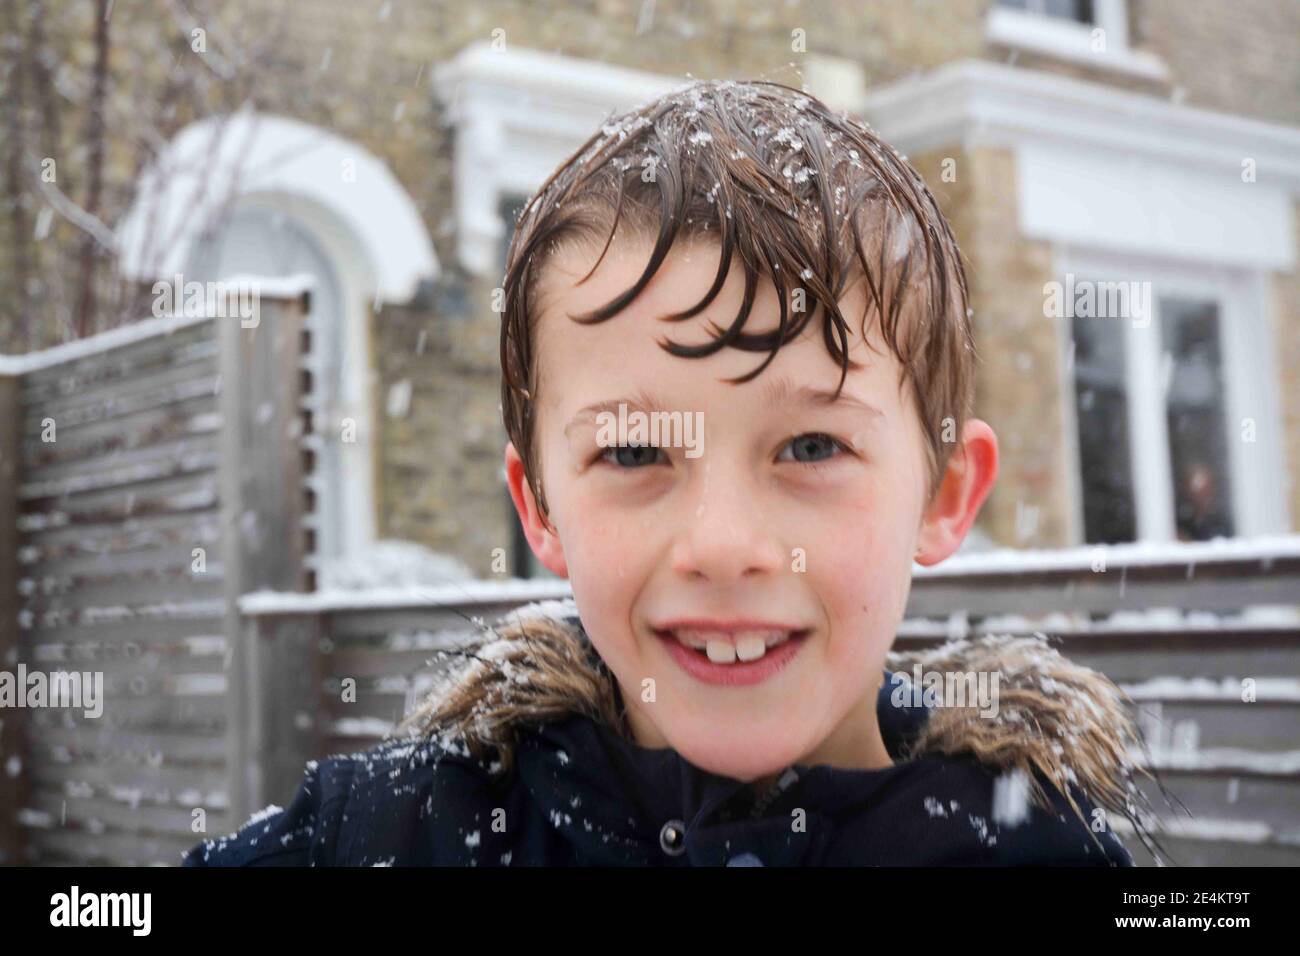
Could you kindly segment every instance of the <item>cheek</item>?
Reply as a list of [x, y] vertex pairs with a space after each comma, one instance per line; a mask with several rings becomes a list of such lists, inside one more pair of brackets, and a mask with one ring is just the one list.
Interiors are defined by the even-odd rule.
[[565, 513], [570, 519], [559, 525], [561, 542], [575, 599], [582, 609], [584, 623], [602, 655], [615, 659], [620, 656], [618, 648], [609, 646], [610, 641], [620, 645], [631, 640], [631, 611], [640, 590], [651, 574], [648, 542], [644, 519], [628, 512], [600, 507], [578, 494], [565, 499]]
[[873, 482], [870, 487], [826, 514], [818, 524], [817, 542], [808, 544], [808, 571], [833, 623], [854, 633], [885, 634], [891, 641], [905, 607], [910, 584], [919, 506], [913, 489]]
[[819, 575], [819, 587], [828, 603], [834, 603], [843, 617], [854, 617], [866, 613], [874, 614], [893, 609], [910, 578], [910, 551], [898, 522], [874, 516], [863, 520], [843, 520], [819, 551], [824, 554], [825, 566]]
[[611, 508], [593, 492], [593, 482], [574, 483], [564, 492], [563, 521], [559, 526], [560, 538], [571, 575], [591, 575], [615, 582], [626, 580], [637, 559], [637, 545], [642, 539], [643, 518], [630, 509]]

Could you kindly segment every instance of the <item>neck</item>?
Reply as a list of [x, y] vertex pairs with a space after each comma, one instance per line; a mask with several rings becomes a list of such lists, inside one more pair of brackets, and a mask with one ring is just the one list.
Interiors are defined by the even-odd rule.
[[[872, 687], [855, 705], [834, 731], [814, 749], [795, 762], [806, 766], [827, 765], [842, 769], [874, 770], [894, 766], [894, 761], [884, 743], [878, 722], [877, 705], [878, 687]], [[775, 784], [783, 770], [754, 780], [757, 791], [763, 792]]]
[[843, 769], [879, 769], [892, 766], [894, 762], [885, 745], [879, 726], [877, 708], [879, 687], [884, 675], [880, 679], [870, 683], [869, 689], [863, 694], [836, 728], [812, 751], [798, 762], [808, 765], [825, 764]]
[[[837, 727], [815, 748], [794, 762], [809, 766], [825, 764], [842, 769], [883, 769], [895, 764], [884, 743], [878, 722], [877, 703], [880, 680], [872, 684]], [[626, 709], [627, 728], [634, 741], [641, 746], [657, 750], [672, 746], [657, 729], [634, 705]], [[783, 768], [752, 781], [760, 793], [775, 783], [784, 772]]]

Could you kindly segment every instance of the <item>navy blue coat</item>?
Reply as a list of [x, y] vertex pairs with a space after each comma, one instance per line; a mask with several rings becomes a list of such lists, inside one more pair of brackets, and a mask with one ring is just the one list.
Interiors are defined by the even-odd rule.
[[[1039, 776], [1053, 808], [1031, 805], [1026, 819], [995, 819], [994, 796], [997, 773], [970, 756], [921, 754], [882, 769], [860, 770], [794, 764], [760, 806], [751, 785], [696, 768], [672, 749], [653, 750], [633, 744], [602, 723], [576, 713], [531, 727], [522, 735], [510, 774], [494, 781], [485, 764], [426, 738], [389, 741], [366, 751], [311, 762], [287, 807], [263, 810], [232, 835], [202, 842], [184, 856], [185, 866], [465, 866], [616, 865], [655, 866], [1034, 865], [1133, 866], [1132, 857], [1112, 831], [1095, 832], [1078, 818], [1059, 790]], [[895, 708], [890, 697], [894, 676], [887, 670], [878, 705], [882, 737], [896, 760], [929, 711]], [[1072, 784], [1071, 790], [1088, 820], [1094, 805]]]

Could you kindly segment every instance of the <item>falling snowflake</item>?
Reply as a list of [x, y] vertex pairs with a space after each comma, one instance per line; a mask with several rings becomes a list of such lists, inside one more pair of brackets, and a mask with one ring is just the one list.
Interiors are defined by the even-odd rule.
[[1016, 768], [999, 776], [994, 783], [993, 812], [993, 820], [1001, 826], [1015, 827], [1026, 821], [1029, 815], [1029, 779], [1022, 769]]
[[930, 817], [945, 817], [949, 815], [943, 806], [942, 802], [933, 797], [926, 797], [924, 801], [924, 805], [927, 812]]
[[987, 821], [983, 818], [974, 814], [968, 814], [968, 818], [971, 825], [975, 830], [980, 840], [987, 846], [992, 846], [996, 843], [997, 837], [990, 834]]

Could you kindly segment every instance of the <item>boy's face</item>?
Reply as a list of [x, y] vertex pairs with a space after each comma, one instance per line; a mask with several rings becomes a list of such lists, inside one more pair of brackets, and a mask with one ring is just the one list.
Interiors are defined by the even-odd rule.
[[[752, 780], [795, 762], [864, 766], [882, 762], [875, 704], [883, 663], [905, 609], [913, 558], [932, 564], [956, 548], [979, 507], [967, 488], [942, 492], [928, 509], [924, 440], [909, 386], [899, 389], [899, 362], [877, 337], [874, 352], [861, 340], [862, 284], [857, 282], [840, 306], [851, 328], [849, 356], [863, 367], [849, 370], [839, 402], [822, 404], [800, 390], [833, 392], [841, 371], [824, 346], [820, 315], [754, 379], [738, 386], [722, 380], [749, 372], [768, 355], [727, 347], [704, 359], [676, 358], [659, 347], [658, 337], [696, 345], [710, 340], [708, 325], [729, 326], [743, 298], [743, 274], [737, 264], [714, 302], [699, 316], [674, 324], [657, 317], [695, 305], [714, 280], [720, 250], [712, 243], [677, 244], [645, 291], [625, 310], [603, 323], [580, 325], [567, 317], [602, 305], [635, 282], [648, 259], [648, 243], [614, 244], [594, 276], [578, 287], [600, 250], [573, 246], [548, 260], [539, 290], [543, 309], [537, 336], [541, 407], [535, 435], [553, 534], [542, 525], [513, 445], [507, 448], [507, 474], [533, 550], [550, 570], [570, 579], [583, 624], [618, 681], [638, 743], [673, 748], [697, 766], [738, 779]], [[772, 647], [752, 663], [717, 663], [656, 630], [676, 619], [771, 622], [807, 635]], [[680, 431], [681, 446], [622, 453], [602, 443], [602, 419], [582, 409], [606, 401], [616, 417], [620, 400], [628, 402], [629, 425], [637, 412], [669, 411], [702, 423], [703, 437]], [[762, 282], [745, 333], [775, 330], [780, 312], [774, 286]], [[756, 671], [762, 679], [721, 684], [727, 667]], [[667, 444], [676, 436], [666, 429], [650, 443]], [[771, 392], [781, 382], [788, 388], [778, 401]], [[697, 644], [709, 634], [678, 634]], [[655, 399], [654, 408], [637, 404], [639, 395]], [[740, 651], [739, 637], [718, 634]], [[743, 657], [756, 653], [751, 633]], [[764, 676], [764, 662], [784, 665]]]

